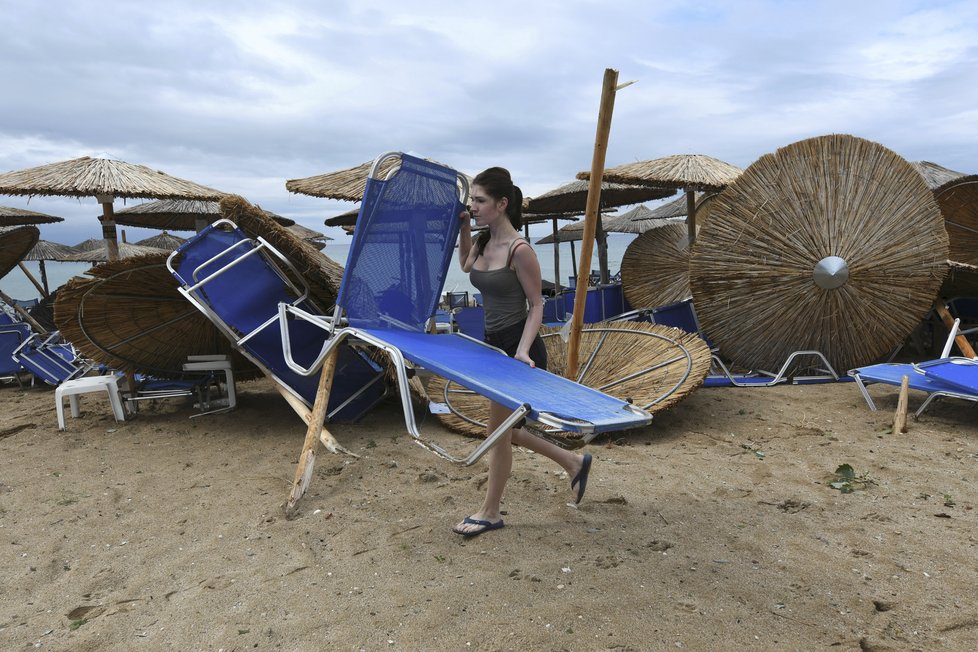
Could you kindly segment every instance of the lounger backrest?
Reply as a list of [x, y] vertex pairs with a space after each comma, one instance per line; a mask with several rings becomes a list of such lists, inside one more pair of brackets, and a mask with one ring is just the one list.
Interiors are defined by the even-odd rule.
[[459, 230], [458, 215], [462, 208], [458, 186], [458, 173], [452, 169], [401, 153], [399, 167], [385, 179], [368, 178], [337, 301], [352, 327], [389, 328], [423, 331], [426, 323], [435, 313]]
[[7, 376], [21, 370], [22, 368], [19, 362], [13, 358], [13, 353], [31, 334], [31, 329], [27, 324], [17, 323], [10, 323], [0, 326], [0, 376]]

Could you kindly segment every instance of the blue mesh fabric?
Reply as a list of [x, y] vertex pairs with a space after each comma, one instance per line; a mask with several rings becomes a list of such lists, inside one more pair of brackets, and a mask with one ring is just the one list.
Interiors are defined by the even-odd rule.
[[457, 187], [457, 173], [452, 169], [407, 155], [401, 155], [401, 167], [387, 180], [368, 179], [337, 302], [345, 312], [351, 326], [370, 328], [396, 328], [422, 332], [426, 322], [436, 310], [459, 230], [458, 214], [462, 210]]

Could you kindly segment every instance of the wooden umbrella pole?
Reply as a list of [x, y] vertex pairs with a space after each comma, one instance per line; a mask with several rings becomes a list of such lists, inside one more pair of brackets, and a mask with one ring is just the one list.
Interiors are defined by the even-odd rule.
[[0, 300], [6, 303], [14, 310], [39, 334], [47, 334], [48, 331], [27, 312], [24, 308], [19, 305], [10, 297], [6, 294], [0, 291]]
[[[971, 358], [976, 358], [976, 353], [966, 336], [958, 334], [955, 338], [955, 342], [963, 356]], [[943, 322], [949, 329], [953, 327], [954, 319], [944, 304], [940, 300], [934, 304], [936, 311], [941, 318]]]
[[556, 217], [552, 218], [553, 236], [554, 241], [553, 245], [554, 249], [554, 273], [555, 277], [554, 281], [555, 285], [555, 297], [559, 295], [561, 290], [560, 260], [559, 251], [559, 247], [560, 243], [558, 233], [558, 221]]
[[45, 288], [33, 275], [22, 261], [17, 264], [30, 281], [44, 298], [48, 298], [48, 293]]
[[105, 241], [109, 261], [114, 261], [119, 259], [119, 253], [117, 240], [116, 225], [114, 218], [113, 196], [100, 196], [96, 198], [102, 204], [103, 214], [101, 218], [103, 237]]
[[582, 328], [592, 254], [606, 154], [617, 87], [618, 71], [610, 68], [605, 70], [603, 82], [588, 190], [580, 258], [578, 268], [575, 299], [568, 345], [567, 362], [565, 376], [570, 379], [577, 379], [580, 337]]
[[687, 219], [688, 238], [690, 249], [696, 240], [696, 218], [695, 191], [686, 189]]
[[338, 353], [338, 349], [334, 347], [328, 356], [322, 368], [314, 405], [309, 418], [305, 440], [295, 474], [292, 489], [288, 500], [284, 507], [287, 516], [294, 514], [298, 502], [304, 493], [310, 482], [315, 461], [315, 447], [321, 433], [328, 409], [328, 405]]

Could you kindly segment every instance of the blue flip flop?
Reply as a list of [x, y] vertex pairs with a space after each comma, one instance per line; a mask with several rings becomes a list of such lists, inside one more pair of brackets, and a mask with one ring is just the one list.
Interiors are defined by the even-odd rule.
[[592, 455], [588, 453], [584, 455], [581, 469], [571, 482], [571, 489], [573, 490], [576, 486], [578, 487], [577, 496], [575, 503], [580, 504], [585, 492], [592, 460]]
[[480, 526], [479, 529], [464, 531], [453, 528], [453, 532], [461, 535], [466, 538], [471, 538], [492, 530], [500, 529], [504, 527], [504, 521], [500, 520], [494, 523], [486, 520], [474, 519], [470, 517], [465, 517], [462, 524], [467, 524]]

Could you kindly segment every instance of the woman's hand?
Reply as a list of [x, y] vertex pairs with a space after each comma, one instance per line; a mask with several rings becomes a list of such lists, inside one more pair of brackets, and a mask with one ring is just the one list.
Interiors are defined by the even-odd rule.
[[531, 359], [527, 353], [521, 351], [517, 351], [513, 357], [518, 360], [527, 364], [532, 368], [535, 368], [535, 362]]
[[471, 214], [468, 210], [464, 210], [459, 213], [459, 217], [461, 224], [461, 226], [466, 227], [471, 227]]

